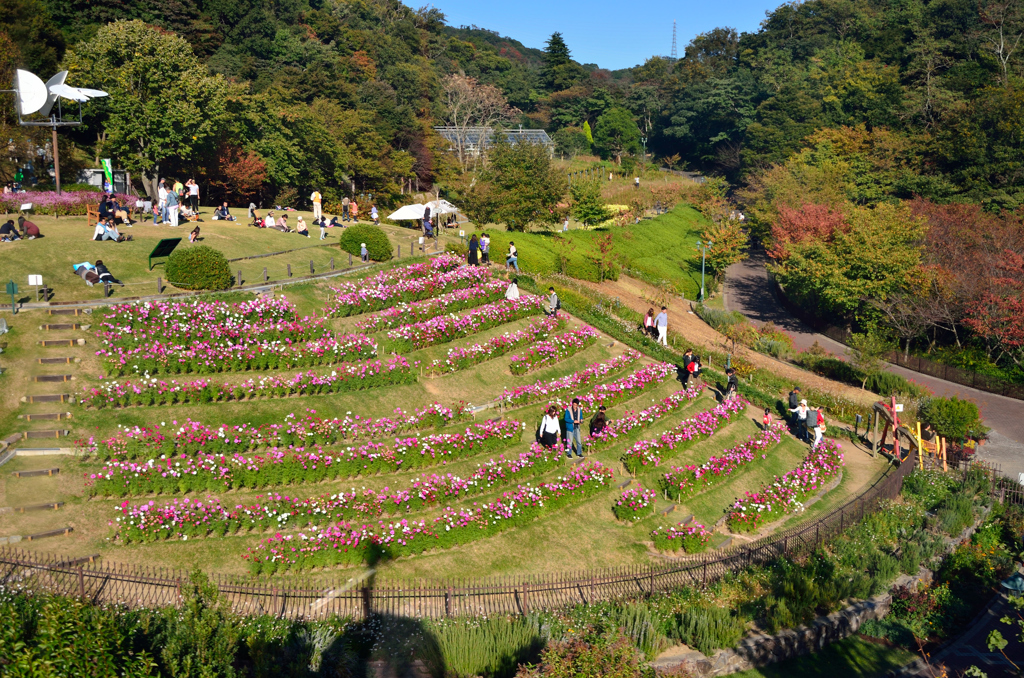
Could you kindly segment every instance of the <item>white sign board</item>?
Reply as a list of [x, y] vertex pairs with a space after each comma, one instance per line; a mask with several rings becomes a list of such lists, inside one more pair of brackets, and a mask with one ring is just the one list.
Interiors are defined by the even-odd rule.
[[460, 230], [459, 233], [460, 237], [464, 237], [465, 236], [465, 232], [464, 230]]
[[28, 275], [28, 284], [34, 286], [43, 286], [43, 279], [42, 275]]
[[20, 211], [25, 212], [31, 211], [33, 208], [33, 203], [28, 203], [24, 204], [21, 204], [20, 209]]
[[897, 403], [895, 406], [895, 412], [900, 413], [904, 412], [904, 405], [902, 404]]

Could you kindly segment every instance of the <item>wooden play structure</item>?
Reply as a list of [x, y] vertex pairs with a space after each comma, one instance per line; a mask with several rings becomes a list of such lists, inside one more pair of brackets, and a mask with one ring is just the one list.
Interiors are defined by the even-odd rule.
[[[900, 422], [899, 411], [903, 408], [897, 405], [894, 395], [887, 401], [879, 401], [873, 405], [874, 418], [872, 441], [872, 455], [885, 448], [890, 432], [892, 436], [891, 457], [901, 463], [908, 459], [912, 451], [917, 451], [919, 464], [922, 469], [925, 455], [934, 456], [936, 463], [941, 460], [943, 471], [947, 471], [946, 456], [946, 440], [936, 435], [927, 440], [923, 437], [920, 422], [916, 424], [915, 432]], [[878, 432], [880, 419], [884, 424], [881, 435]]]

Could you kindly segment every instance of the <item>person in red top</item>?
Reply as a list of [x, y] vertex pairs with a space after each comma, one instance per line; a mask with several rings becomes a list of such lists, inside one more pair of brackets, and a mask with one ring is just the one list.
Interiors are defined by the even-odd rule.
[[763, 417], [762, 422], [762, 427], [765, 432], [770, 429], [773, 423], [773, 418], [771, 413], [770, 408], [765, 408]]
[[817, 448], [821, 441], [825, 430], [825, 420], [822, 406], [816, 408], [814, 431], [814, 440], [812, 444], [812, 449]]
[[38, 226], [32, 222], [25, 219], [24, 216], [19, 216], [18, 220], [20, 229], [26, 238], [30, 240], [41, 236]]

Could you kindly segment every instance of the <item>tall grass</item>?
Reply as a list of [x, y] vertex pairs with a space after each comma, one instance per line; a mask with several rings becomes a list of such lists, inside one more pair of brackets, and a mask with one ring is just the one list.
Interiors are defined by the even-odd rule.
[[510, 678], [515, 675], [518, 664], [536, 661], [545, 644], [538, 618], [532, 615], [524, 618], [497, 617], [482, 619], [460, 619], [425, 622], [426, 631], [434, 637], [440, 656], [434, 660], [444, 667], [444, 675], [462, 678], [485, 675], [491, 678]]

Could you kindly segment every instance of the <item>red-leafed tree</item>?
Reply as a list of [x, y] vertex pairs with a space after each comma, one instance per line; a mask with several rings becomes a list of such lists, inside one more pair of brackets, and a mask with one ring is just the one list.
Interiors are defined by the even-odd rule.
[[254, 201], [259, 202], [267, 176], [267, 167], [261, 156], [251, 151], [244, 151], [234, 146], [222, 146], [218, 155], [218, 160], [215, 173], [210, 180], [211, 187], [222, 194], [226, 200], [243, 202]]
[[790, 245], [811, 240], [830, 243], [838, 230], [847, 231], [846, 215], [826, 205], [806, 204], [794, 209], [784, 205], [778, 206], [778, 216], [771, 229], [771, 243], [768, 249], [769, 254], [778, 261], [788, 257]]
[[1024, 365], [1024, 257], [1012, 250], [1004, 250], [1002, 260], [997, 264], [990, 289], [983, 292], [979, 300], [967, 309], [965, 324], [986, 341], [990, 354], [997, 362], [1004, 356], [1019, 366]]

